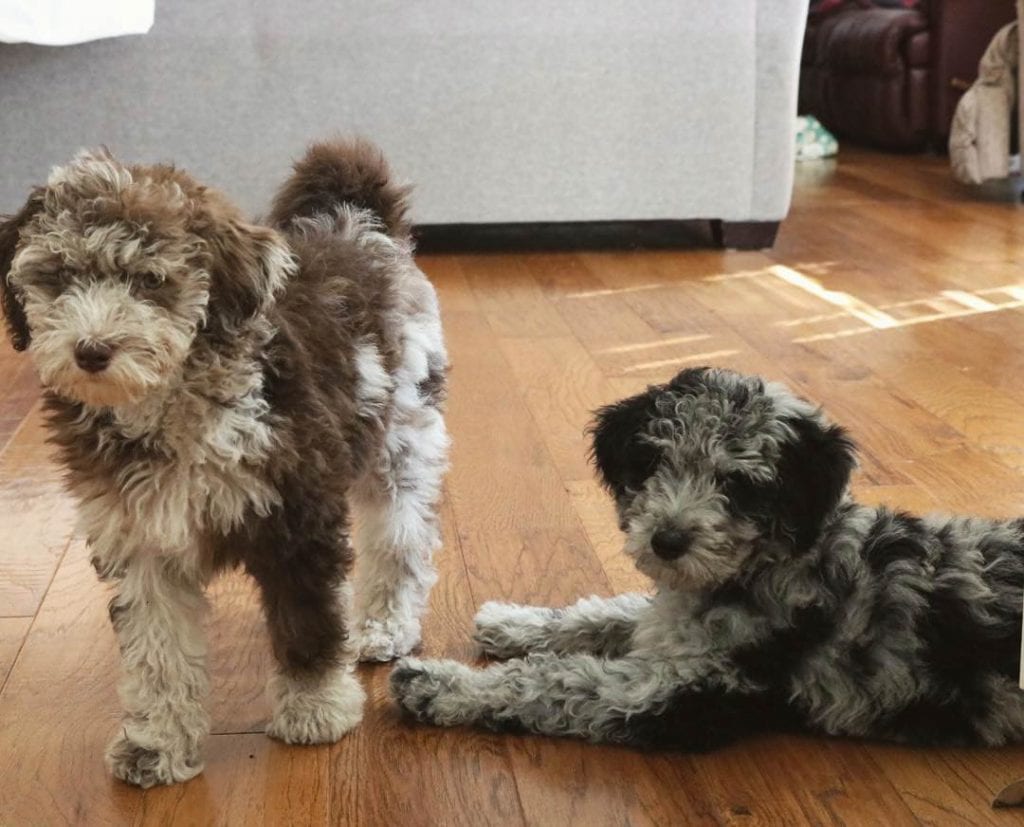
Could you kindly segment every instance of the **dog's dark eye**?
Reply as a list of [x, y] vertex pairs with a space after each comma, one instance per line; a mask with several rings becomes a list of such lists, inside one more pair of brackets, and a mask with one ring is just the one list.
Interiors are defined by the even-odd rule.
[[138, 281], [145, 290], [155, 290], [164, 284], [164, 278], [162, 275], [152, 272], [147, 272], [138, 277]]

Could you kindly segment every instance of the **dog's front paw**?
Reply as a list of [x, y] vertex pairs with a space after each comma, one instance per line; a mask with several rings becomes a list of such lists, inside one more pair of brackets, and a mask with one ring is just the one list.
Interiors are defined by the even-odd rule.
[[468, 723], [476, 717], [478, 702], [471, 690], [473, 670], [458, 662], [446, 660], [423, 660], [407, 658], [400, 661], [391, 672], [389, 684], [392, 697], [401, 709], [420, 722], [442, 726], [452, 726]]
[[421, 635], [420, 623], [414, 620], [402, 620], [391, 618], [384, 620], [372, 618], [363, 621], [355, 633], [359, 649], [359, 659], [363, 662], [385, 662], [409, 654], [420, 643]]
[[346, 733], [358, 725], [361, 720], [365, 694], [356, 676], [347, 670], [341, 669], [317, 680], [301, 680], [278, 675], [272, 680], [270, 689], [274, 707], [272, 718], [265, 729], [268, 735], [289, 744], [322, 744], [336, 742]]
[[142, 788], [148, 788], [157, 785], [167, 785], [188, 780], [201, 772], [203, 768], [201, 758], [196, 754], [178, 753], [171, 750], [145, 747], [133, 741], [124, 733], [114, 739], [108, 747], [106, 755], [107, 766], [116, 778]]
[[556, 614], [556, 610], [490, 601], [481, 606], [474, 620], [474, 638], [483, 654], [497, 658], [513, 658], [548, 647], [547, 623]]

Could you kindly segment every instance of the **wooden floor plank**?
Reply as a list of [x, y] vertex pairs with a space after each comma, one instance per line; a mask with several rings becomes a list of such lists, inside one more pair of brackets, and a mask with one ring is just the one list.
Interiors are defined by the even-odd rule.
[[540, 435], [562, 480], [589, 480], [593, 474], [587, 455], [589, 440], [585, 432], [592, 419], [592, 412], [602, 405], [614, 401], [615, 393], [590, 355], [574, 337], [549, 337], [540, 339], [502, 338], [498, 343], [518, 387], [518, 391], [535, 422], [544, 424]]
[[39, 383], [32, 362], [27, 356], [19, 354], [0, 361], [0, 377], [4, 377], [6, 386], [0, 396], [0, 456], [4, 452], [11, 439], [30, 412], [39, 398], [40, 392]]
[[117, 648], [108, 623], [106, 589], [96, 581], [83, 546], [75, 542], [65, 556], [0, 697], [0, 815], [10, 824], [60, 823], [117, 824], [133, 822], [141, 803], [140, 793], [110, 778], [102, 762], [103, 749], [116, 727], [119, 715], [115, 684], [118, 673]]
[[262, 735], [245, 734], [211, 736], [206, 746], [206, 767], [201, 775], [184, 784], [150, 789], [143, 793], [131, 792], [140, 800], [135, 823], [139, 825], [275, 825], [279, 824], [312, 825], [331, 823], [329, 786], [330, 776], [329, 756], [327, 748], [295, 748], [275, 742]]
[[[407, 725], [387, 697], [388, 666], [363, 667], [362, 674], [369, 698], [362, 726], [331, 749], [332, 816], [336, 824], [522, 824], [522, 815], [506, 738], [473, 733], [454, 733]], [[472, 619], [478, 608], [450, 500], [447, 494], [442, 504], [443, 545], [438, 559], [439, 581], [431, 595], [429, 611], [424, 621], [424, 656], [471, 660], [477, 655], [471, 640]]]
[[993, 810], [990, 805], [995, 795], [1003, 785], [1024, 776], [1024, 750], [1019, 747], [997, 750], [915, 750], [875, 744], [871, 749], [874, 760], [899, 792], [902, 799], [922, 824], [937, 825], [955, 824], [988, 825], [1020, 824], [1024, 818], [1019, 810]]
[[542, 603], [559, 603], [588, 590], [608, 588], [602, 569], [585, 538], [541, 432], [512, 379], [512, 369], [500, 351], [487, 319], [475, 313], [447, 314], [449, 345], [463, 356], [452, 376], [448, 421], [455, 436], [449, 478], [453, 512], [467, 560], [472, 588], [477, 599], [528, 599]]
[[[1015, 343], [1024, 325], [1024, 308], [951, 320], [940, 324], [924, 326], [913, 330], [913, 340], [919, 349], [937, 356], [957, 370], [963, 371], [989, 387], [1016, 394], [1021, 391], [1020, 377], [1024, 371], [1024, 348]], [[888, 351], [877, 355], [883, 370], [887, 370], [890, 358]]]
[[16, 617], [12, 618], [0, 618], [0, 692], [5, 684], [9, 673], [21, 648], [32, 621], [31, 617]]
[[210, 614], [206, 624], [208, 636], [208, 658], [211, 680], [209, 704], [212, 732], [226, 734], [248, 733], [253, 734], [263, 733], [270, 710], [265, 690], [267, 680], [273, 669], [273, 661], [255, 583], [241, 571], [233, 571], [220, 576], [209, 591]]
[[29, 616], [35, 613], [51, 580], [58, 561], [67, 546], [74, 524], [74, 506], [63, 490], [60, 471], [51, 462], [51, 449], [45, 443], [45, 430], [37, 407], [19, 429], [0, 458], [0, 513], [4, 522], [0, 534], [0, 617]]
[[532, 276], [528, 254], [520, 257], [496, 256], [477, 256], [468, 258], [461, 264], [479, 305], [479, 310], [484, 313], [494, 332], [500, 336], [563, 336], [569, 334], [569, 329], [559, 313], [546, 298], [542, 289]]
[[374, 667], [366, 686], [370, 697], [366, 717], [359, 731], [332, 749], [331, 781], [333, 786], [332, 815], [338, 824], [487, 825], [524, 824], [508, 739], [480, 733], [412, 727], [399, 720], [386, 695], [388, 666]]
[[685, 757], [648, 756], [618, 748], [530, 737], [521, 739], [517, 752], [516, 775], [527, 824], [588, 827], [593, 824], [648, 825], [655, 827], [679, 823], [680, 814], [685, 813], [685, 824], [722, 824], [711, 800], [695, 781], [692, 762]]
[[566, 487], [572, 499], [574, 508], [589, 542], [601, 564], [614, 593], [641, 591], [646, 592], [651, 590], [650, 580], [639, 572], [623, 551], [623, 535], [619, 527], [615, 509], [610, 497], [594, 480], [580, 481], [566, 481]]

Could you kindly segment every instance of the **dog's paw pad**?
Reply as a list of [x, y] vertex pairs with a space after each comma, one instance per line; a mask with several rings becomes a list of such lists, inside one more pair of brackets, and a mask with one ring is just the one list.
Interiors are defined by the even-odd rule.
[[362, 623], [355, 635], [359, 649], [359, 660], [365, 662], [385, 662], [409, 654], [420, 642], [420, 625], [416, 622], [402, 622], [395, 620], [385, 620], [368, 619]]
[[418, 677], [426, 674], [423, 662], [414, 658], [406, 658], [399, 661], [392, 670], [389, 677], [389, 683], [393, 694], [397, 697], [412, 682]]
[[391, 695], [401, 709], [420, 722], [446, 726], [463, 724], [472, 719], [476, 703], [472, 687], [473, 670], [463, 664], [448, 660], [421, 660], [413, 658], [400, 660], [391, 673], [389, 681]]
[[418, 720], [429, 723], [433, 720], [429, 710], [430, 703], [436, 696], [440, 688], [438, 682], [432, 679], [425, 663], [417, 659], [408, 658], [399, 661], [390, 674], [389, 683], [391, 695], [401, 709]]
[[203, 766], [198, 757], [178, 756], [171, 752], [144, 747], [136, 743], [125, 735], [120, 735], [109, 745], [106, 756], [108, 766], [115, 777], [130, 784], [143, 788], [171, 784], [188, 780], [202, 771]]

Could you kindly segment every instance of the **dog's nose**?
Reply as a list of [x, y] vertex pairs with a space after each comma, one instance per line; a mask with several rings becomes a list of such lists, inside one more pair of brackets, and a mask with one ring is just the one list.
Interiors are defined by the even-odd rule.
[[687, 552], [692, 541], [692, 535], [684, 529], [672, 528], [657, 530], [651, 538], [650, 545], [655, 555], [664, 560], [675, 560]]
[[82, 340], [77, 343], [74, 349], [74, 355], [76, 363], [81, 369], [91, 373], [97, 373], [103, 371], [109, 366], [114, 349], [108, 344], [89, 340]]

